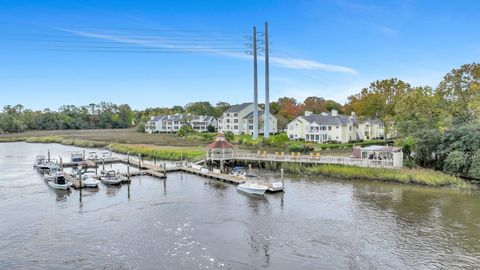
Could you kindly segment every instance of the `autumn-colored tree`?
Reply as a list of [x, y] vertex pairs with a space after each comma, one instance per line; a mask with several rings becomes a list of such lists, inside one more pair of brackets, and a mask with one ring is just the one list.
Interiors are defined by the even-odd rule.
[[313, 96], [306, 98], [303, 103], [303, 109], [306, 111], [310, 111], [316, 114], [319, 113], [326, 111], [325, 104], [325, 99], [319, 97]]
[[279, 105], [280, 109], [278, 113], [280, 115], [284, 117], [289, 120], [291, 120], [298, 116], [301, 113], [302, 109], [302, 105], [298, 104], [295, 98], [283, 97], [278, 99], [277, 104]]
[[371, 83], [369, 87], [363, 89], [359, 94], [349, 97], [349, 101], [351, 108], [359, 115], [380, 118], [385, 125], [385, 131], [387, 135], [392, 131], [395, 117], [395, 107], [398, 101], [406, 93], [411, 89], [411, 85], [393, 77], [392, 79], [380, 80]]
[[[445, 113], [448, 113], [449, 120], [460, 121], [468, 121], [478, 118], [478, 113], [480, 110], [477, 105], [480, 104], [479, 98], [480, 94], [480, 64], [473, 63], [463, 65], [457, 69], [453, 69], [450, 73], [446, 74], [435, 92], [439, 98], [442, 109]], [[450, 122], [447, 120], [446, 125]]]

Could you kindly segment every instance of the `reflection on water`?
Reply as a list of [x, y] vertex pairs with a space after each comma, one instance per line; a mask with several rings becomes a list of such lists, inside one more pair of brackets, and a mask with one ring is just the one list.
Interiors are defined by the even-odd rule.
[[[110, 186], [100, 184], [98, 188], [66, 191], [51, 189], [32, 168], [34, 156], [49, 149], [56, 155], [78, 149], [59, 145], [11, 143], [0, 145], [0, 212], [0, 269], [187, 269], [342, 269], [346, 268], [361, 269], [377, 268], [381, 269], [444, 268], [476, 269], [480, 263], [480, 193], [382, 183], [331, 180], [320, 177], [311, 178], [284, 176], [286, 192], [258, 197], [239, 192], [232, 185], [182, 173], [172, 173], [166, 181], [146, 176], [133, 178], [130, 185]], [[282, 178], [279, 174], [262, 171], [263, 176], [274, 181]], [[122, 165], [113, 165], [112, 169], [121, 171], [127, 169]]]

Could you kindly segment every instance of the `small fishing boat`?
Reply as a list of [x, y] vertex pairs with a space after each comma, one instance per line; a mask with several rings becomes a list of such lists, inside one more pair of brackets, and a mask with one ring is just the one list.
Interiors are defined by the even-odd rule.
[[56, 167], [50, 167], [52, 168], [48, 168], [46, 172], [45, 170], [44, 176], [44, 180], [47, 181], [52, 181], [56, 179], [58, 173], [62, 173], [61, 172], [60, 168]]
[[117, 175], [115, 171], [116, 170], [109, 170], [105, 175], [100, 178], [101, 182], [108, 185], [117, 185], [121, 183], [122, 181]]
[[237, 189], [243, 192], [251, 194], [260, 195], [264, 195], [264, 194], [268, 188], [267, 186], [258, 184], [256, 183], [242, 183], [237, 186]]
[[84, 158], [82, 153], [72, 153], [71, 156], [71, 162], [76, 163], [85, 161], [84, 160]]
[[45, 164], [39, 165], [37, 166], [37, 170], [42, 173], [47, 173], [51, 171], [58, 170], [60, 169], [58, 165], [58, 164], [55, 163], [51, 161], [47, 162], [43, 163]]
[[65, 190], [69, 189], [71, 184], [65, 177], [63, 172], [56, 172], [53, 180], [48, 180], [47, 183], [50, 187], [57, 189]]
[[102, 152], [101, 154], [101, 158], [104, 159], [105, 159], [111, 156], [111, 153], [109, 152]]
[[81, 177], [81, 182], [86, 186], [84, 187], [95, 188], [99, 186], [97, 185], [101, 182], [94, 178], [95, 174], [96, 176], [95, 172], [91, 171], [86, 171], [82, 173], [81, 172], [80, 179]]
[[95, 152], [89, 152], [88, 154], [88, 158], [86, 159], [90, 160], [94, 160], [98, 159], [97, 153]]
[[243, 167], [237, 166], [233, 168], [229, 174], [231, 176], [239, 177], [241, 178], [245, 178], [246, 174], [245, 169]]
[[35, 163], [34, 161], [33, 167], [36, 168], [39, 166], [45, 165], [47, 161], [45, 155], [37, 155], [36, 158]]

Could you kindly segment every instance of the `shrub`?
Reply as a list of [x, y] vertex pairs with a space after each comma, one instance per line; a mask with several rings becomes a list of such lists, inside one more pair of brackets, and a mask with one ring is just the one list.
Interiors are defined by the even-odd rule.
[[314, 150], [314, 148], [309, 145], [304, 144], [300, 143], [292, 143], [288, 148], [289, 151], [291, 152], [295, 152], [308, 153]]
[[233, 142], [235, 138], [234, 134], [232, 134], [234, 133], [230, 131], [226, 131], [224, 134], [226, 140], [230, 142]]
[[140, 123], [136, 126], [136, 131], [143, 133], [145, 132], [145, 123], [142, 122]]
[[286, 145], [289, 140], [288, 135], [285, 133], [280, 133], [282, 134], [273, 135], [266, 139], [265, 143], [268, 145], [274, 146], [277, 147], [282, 147]]
[[207, 131], [210, 133], [212, 133], [216, 131], [215, 127], [212, 125], [208, 125], [207, 127]]
[[177, 131], [177, 135], [183, 137], [185, 137], [192, 134], [195, 134], [196, 132], [190, 125], [186, 124], [185, 124]]
[[477, 150], [473, 156], [471, 162], [470, 167], [468, 172], [468, 176], [473, 178], [480, 179], [480, 150]]
[[460, 151], [453, 151], [448, 154], [448, 155], [444, 162], [444, 165], [443, 170], [448, 173], [450, 173], [456, 175], [461, 175], [465, 173], [466, 166], [468, 163], [468, 158], [466, 154]]

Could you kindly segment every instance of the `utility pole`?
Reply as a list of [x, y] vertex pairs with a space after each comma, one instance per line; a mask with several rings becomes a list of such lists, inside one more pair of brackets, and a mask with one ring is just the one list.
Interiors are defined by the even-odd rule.
[[256, 27], [253, 27], [253, 49], [254, 69], [254, 101], [253, 122], [253, 139], [257, 139], [258, 137], [258, 88], [257, 67], [257, 48], [256, 31]]
[[264, 121], [264, 138], [269, 138], [269, 114], [269, 62], [269, 50], [268, 29], [268, 22], [265, 22], [265, 34], [264, 32], [265, 38], [265, 100]]

